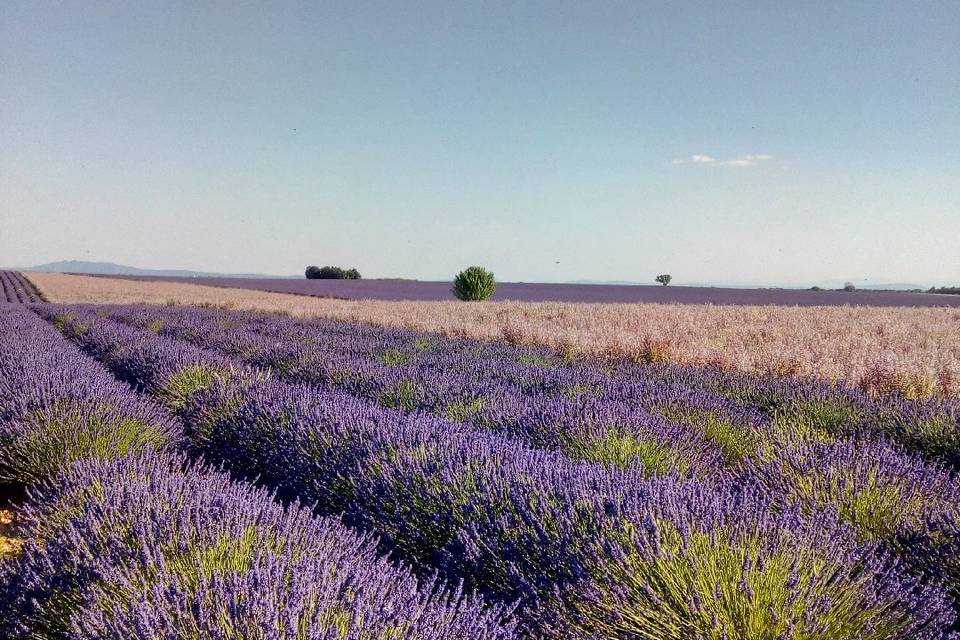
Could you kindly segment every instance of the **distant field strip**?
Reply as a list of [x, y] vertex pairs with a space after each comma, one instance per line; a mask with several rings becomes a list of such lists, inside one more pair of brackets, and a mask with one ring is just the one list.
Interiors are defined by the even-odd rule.
[[567, 353], [629, 358], [649, 362], [664, 361], [841, 381], [875, 394], [899, 391], [908, 396], [960, 395], [960, 309], [930, 308], [824, 306], [807, 307], [728, 305], [488, 302], [484, 303], [438, 302], [349, 301], [159, 281], [141, 281], [30, 272], [29, 277], [49, 301], [65, 303], [136, 303], [193, 305], [279, 312], [297, 316], [321, 317], [433, 331], [452, 336], [544, 345]]
[[[838, 306], [850, 305], [906, 307], [943, 306], [960, 307], [960, 297], [914, 292], [890, 291], [845, 291], [761, 288], [746, 289], [715, 287], [556, 283], [529, 283], [499, 282], [492, 297], [493, 301], [607, 303], [709, 304], [734, 305]], [[449, 301], [455, 299], [449, 282], [380, 279], [354, 280], [283, 278], [193, 277], [162, 276], [97, 276], [156, 282], [175, 282], [207, 286], [225, 287], [354, 300], [415, 301]]]

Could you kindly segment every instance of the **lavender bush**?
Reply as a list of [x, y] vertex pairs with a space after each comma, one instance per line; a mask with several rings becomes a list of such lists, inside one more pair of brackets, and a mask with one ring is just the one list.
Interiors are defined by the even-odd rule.
[[116, 381], [105, 369], [82, 354], [42, 320], [23, 306], [0, 306], [0, 459], [0, 481], [27, 483], [51, 476], [61, 467], [76, 459], [90, 456], [107, 457], [148, 449], [167, 450], [177, 447], [182, 439], [182, 429], [178, 422], [155, 402], [132, 393], [129, 387]]
[[493, 640], [515, 638], [508, 612], [430, 580], [420, 583], [407, 571], [377, 556], [375, 541], [352, 532], [336, 519], [317, 519], [295, 504], [285, 509], [274, 502], [269, 493], [230, 481], [228, 475], [185, 464], [181, 458], [148, 455], [103, 461], [85, 460], [33, 491], [25, 515], [30, 540], [23, 553], [12, 562], [0, 565], [0, 632], [11, 638], [230, 638], [297, 639], [436, 638]]

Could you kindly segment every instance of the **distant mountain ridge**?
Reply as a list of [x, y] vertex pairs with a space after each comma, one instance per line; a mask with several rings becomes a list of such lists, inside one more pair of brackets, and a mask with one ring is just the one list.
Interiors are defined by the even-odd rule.
[[128, 275], [151, 276], [186, 277], [224, 277], [247, 278], [299, 278], [303, 276], [284, 276], [249, 273], [224, 273], [169, 269], [146, 269], [108, 262], [96, 262], [73, 260], [44, 263], [24, 270], [33, 271], [71, 273], [102, 275]]

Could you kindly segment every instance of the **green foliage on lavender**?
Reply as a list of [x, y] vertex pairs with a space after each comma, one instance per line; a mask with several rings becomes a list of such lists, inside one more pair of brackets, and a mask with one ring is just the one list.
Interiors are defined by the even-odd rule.
[[203, 389], [209, 388], [216, 380], [229, 378], [229, 372], [202, 363], [198, 363], [185, 367], [175, 374], [169, 377], [161, 387], [157, 394], [161, 401], [171, 410], [177, 411], [185, 407], [194, 393]]
[[562, 390], [563, 395], [570, 398], [575, 398], [585, 396], [600, 397], [602, 393], [602, 390], [600, 386], [595, 384], [588, 384], [576, 383], [576, 384], [565, 386]]
[[172, 445], [169, 434], [144, 420], [124, 415], [108, 404], [94, 403], [61, 402], [50, 407], [36, 411], [24, 418], [27, 428], [19, 437], [4, 438], [0, 443], [0, 480], [22, 483], [31, 483], [55, 476], [57, 472], [75, 460], [90, 457], [106, 459], [144, 450], [165, 448]]
[[444, 410], [444, 415], [450, 420], [456, 422], [466, 422], [483, 408], [485, 402], [483, 398], [476, 398], [468, 402], [460, 401], [451, 403], [446, 406]]
[[415, 382], [408, 380], [404, 380], [396, 384], [386, 388], [381, 391], [378, 397], [380, 404], [386, 407], [397, 408], [402, 408], [408, 411], [412, 411], [417, 405], [418, 388]]
[[144, 328], [148, 331], [159, 334], [167, 324], [167, 321], [163, 318], [155, 318], [145, 323]]
[[828, 508], [835, 509], [840, 519], [852, 525], [862, 539], [890, 541], [901, 527], [920, 524], [925, 513], [935, 508], [936, 495], [928, 495], [921, 487], [908, 488], [900, 478], [881, 473], [877, 467], [871, 466], [866, 469], [833, 469], [818, 473], [808, 473], [790, 466], [787, 461], [782, 461], [783, 469], [790, 481], [787, 499], [795, 501], [810, 510]]
[[434, 341], [428, 338], [415, 338], [412, 343], [412, 348], [417, 351], [427, 351], [433, 349], [435, 345]]
[[517, 358], [517, 363], [528, 366], [545, 368], [555, 366], [554, 360], [550, 356], [535, 352], [521, 352]]
[[617, 467], [622, 469], [633, 468], [640, 468], [651, 474], [662, 474], [674, 470], [686, 475], [690, 467], [690, 462], [682, 452], [662, 442], [639, 436], [625, 429], [611, 426], [601, 436], [590, 438], [571, 438], [563, 447], [565, 452], [572, 457]]
[[376, 355], [377, 360], [385, 364], [393, 366], [405, 364], [409, 361], [410, 356], [400, 349], [392, 348], [384, 351]]
[[[675, 526], [662, 520], [657, 523], [660, 553], [631, 551], [624, 561], [611, 562], [595, 568], [601, 594], [578, 603], [579, 625], [602, 638], [638, 638], [664, 640], [803, 640], [853, 638], [880, 640], [891, 637], [906, 626], [906, 621], [887, 615], [877, 615], [882, 604], [867, 607], [856, 582], [831, 580], [837, 559], [826, 557], [801, 542], [783, 541], [777, 550], [761, 553], [763, 539], [744, 534], [735, 537], [725, 531], [691, 531], [686, 539]], [[805, 615], [815, 603], [805, 597], [796, 598], [796, 592], [807, 593], [825, 608], [816, 616]], [[624, 535], [627, 540], [648, 535], [627, 524]]]
[[88, 325], [77, 320], [74, 314], [70, 312], [63, 312], [55, 315], [52, 321], [52, 325], [65, 336], [72, 339], [81, 337], [88, 329]]
[[688, 424], [701, 430], [706, 437], [717, 443], [729, 463], [735, 465], [756, 454], [761, 443], [759, 435], [749, 428], [738, 425], [728, 420], [718, 416], [715, 412], [699, 410], [685, 406], [661, 406], [654, 409], [668, 419]]
[[954, 418], [944, 412], [927, 417], [914, 420], [896, 430], [895, 437], [909, 449], [918, 452], [935, 459], [954, 461], [960, 448], [960, 426]]
[[845, 434], [862, 418], [862, 411], [850, 401], [840, 397], [831, 397], [827, 398], [795, 398], [773, 410], [773, 429], [787, 437], [818, 441], [827, 441]]

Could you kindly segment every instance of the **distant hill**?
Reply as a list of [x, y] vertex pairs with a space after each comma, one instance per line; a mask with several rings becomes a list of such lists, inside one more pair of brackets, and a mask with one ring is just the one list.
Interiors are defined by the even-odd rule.
[[247, 278], [300, 278], [304, 276], [280, 276], [263, 274], [243, 273], [222, 273], [181, 270], [146, 269], [106, 262], [96, 262], [69, 260], [48, 263], [27, 268], [28, 271], [54, 272], [105, 275], [126, 275], [149, 276], [182, 277], [224, 277]]

